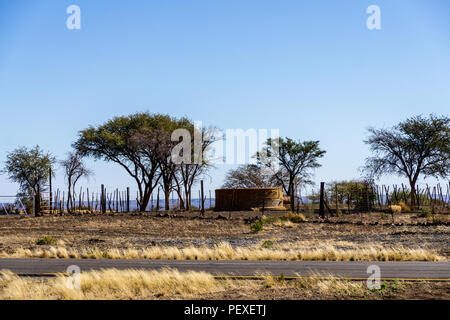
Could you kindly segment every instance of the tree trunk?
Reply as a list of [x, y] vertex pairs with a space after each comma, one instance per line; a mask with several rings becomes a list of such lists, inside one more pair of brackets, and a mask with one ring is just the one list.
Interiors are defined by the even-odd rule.
[[192, 185], [189, 185], [188, 188], [188, 199], [187, 203], [189, 204], [189, 209], [192, 205]]
[[189, 194], [187, 188], [187, 186], [185, 186], [185, 207], [188, 212], [190, 208]]
[[71, 213], [71, 208], [70, 206], [72, 201], [71, 188], [69, 184], [68, 190], [67, 205], [67, 209], [68, 213]]
[[411, 195], [411, 208], [416, 208], [416, 194], [415, 183], [413, 183], [409, 186], [411, 187], [410, 197]]
[[165, 188], [164, 188], [165, 204], [165, 210], [170, 210], [170, 190], [169, 190]]
[[416, 173], [414, 177], [411, 179], [410, 177], [409, 180], [411, 190], [410, 194], [411, 198], [411, 208], [414, 209], [416, 208], [416, 180], [417, 182], [418, 173]]
[[179, 188], [176, 189], [176, 190], [180, 203], [180, 210], [184, 210], [185, 208], [185, 206], [183, 198], [183, 193], [181, 189]]
[[295, 208], [295, 198], [294, 189], [292, 186], [291, 191], [291, 212], [293, 212], [294, 214]]
[[37, 185], [37, 191], [35, 192], [35, 196], [33, 200], [35, 201], [35, 216], [41, 216], [41, 208], [40, 203], [41, 205], [40, 196], [41, 198], [40, 191], [40, 187], [41, 186]]
[[[294, 179], [296, 178], [291, 175], [289, 179], [289, 184], [287, 192], [288, 197], [289, 195], [291, 198], [294, 192]], [[290, 200], [293, 201], [293, 199]]]
[[147, 190], [146, 189], [139, 204], [141, 213], [142, 212], [145, 212], [149, 202], [151, 194], [151, 192]]

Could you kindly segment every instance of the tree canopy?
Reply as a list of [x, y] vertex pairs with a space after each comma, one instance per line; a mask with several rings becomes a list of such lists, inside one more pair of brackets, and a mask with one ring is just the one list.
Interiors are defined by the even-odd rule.
[[9, 179], [14, 182], [18, 183], [22, 191], [27, 191], [30, 189], [37, 193], [42, 189], [42, 187], [49, 178], [50, 170], [55, 162], [55, 158], [49, 153], [44, 152], [38, 145], [36, 147], [29, 149], [25, 147], [21, 147], [9, 153], [2, 173], [7, 174]]
[[280, 138], [278, 139], [268, 139], [262, 151], [257, 153], [258, 164], [259, 163], [273, 170], [273, 176], [277, 183], [282, 186], [284, 190], [288, 195], [292, 195], [295, 188], [299, 183], [310, 183], [311, 171], [321, 166], [318, 161], [327, 152], [319, 148], [319, 141], [296, 141], [290, 138]]

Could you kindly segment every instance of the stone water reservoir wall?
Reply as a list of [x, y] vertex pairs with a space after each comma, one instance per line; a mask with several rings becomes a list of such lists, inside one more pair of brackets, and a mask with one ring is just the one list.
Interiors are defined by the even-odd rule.
[[281, 188], [277, 187], [272, 187], [268, 188], [249, 188], [227, 189], [215, 189], [215, 210], [220, 211], [228, 211], [235, 210], [233, 211], [251, 210], [255, 208], [262, 208], [264, 200], [264, 209], [271, 210], [285, 210], [283, 203], [283, 193]]

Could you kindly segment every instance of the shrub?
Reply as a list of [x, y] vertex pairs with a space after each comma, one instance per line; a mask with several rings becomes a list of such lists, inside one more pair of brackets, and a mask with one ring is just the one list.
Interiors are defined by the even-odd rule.
[[46, 236], [42, 238], [37, 240], [36, 243], [38, 245], [49, 245], [56, 244], [56, 239], [54, 237]]
[[270, 248], [273, 247], [274, 244], [273, 241], [267, 240], [262, 244], [262, 247], [266, 248]]
[[432, 213], [430, 208], [428, 207], [424, 207], [423, 209], [422, 207], [420, 214], [419, 212], [418, 217], [425, 218], [429, 219], [430, 218], [432, 217]]
[[263, 225], [262, 221], [257, 221], [251, 225], [250, 224], [250, 228], [252, 232], [256, 233], [263, 230]]
[[370, 290], [373, 292], [374, 292], [378, 293], [382, 295], [386, 292], [385, 291], [388, 287], [388, 283], [385, 281], [380, 284], [380, 288], [378, 289], [375, 288]]

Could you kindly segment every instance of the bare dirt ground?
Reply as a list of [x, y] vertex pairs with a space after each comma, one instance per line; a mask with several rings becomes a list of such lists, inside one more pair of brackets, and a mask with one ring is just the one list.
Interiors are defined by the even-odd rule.
[[[316, 216], [308, 217], [306, 222], [296, 223], [265, 224], [262, 231], [254, 233], [249, 229], [252, 220], [262, 215], [256, 212], [222, 212], [216, 213], [208, 212], [205, 217], [200, 217], [198, 213], [151, 213], [135, 214], [56, 216], [30, 217], [0, 216], [0, 252], [12, 253], [19, 248], [32, 249], [46, 247], [35, 243], [44, 236], [54, 237], [57, 245], [75, 249], [97, 248], [101, 250], [113, 248], [125, 249], [130, 248], [140, 249], [155, 246], [169, 246], [182, 248], [189, 246], [209, 247], [221, 242], [226, 242], [235, 247], [262, 246], [266, 240], [272, 242], [274, 248], [287, 248], [306, 247], [311, 248], [322, 245], [331, 245], [342, 249], [364, 247], [368, 245], [375, 245], [384, 247], [399, 246], [410, 248], [422, 248], [435, 250], [440, 255], [448, 259], [450, 255], [450, 225], [447, 221], [448, 216], [437, 217], [440, 223], [432, 224], [424, 218], [418, 218], [416, 214], [400, 214], [395, 217], [395, 225], [393, 225], [391, 217], [380, 213], [366, 213], [362, 216], [355, 214], [331, 217], [328, 221], [324, 221]], [[279, 212], [265, 215], [283, 215]]]
[[[319, 287], [305, 288], [296, 284], [281, 286], [267, 287], [265, 283], [260, 283], [260, 289], [248, 289], [244, 288], [229, 290], [212, 294], [206, 294], [189, 297], [192, 299], [243, 300], [303, 300], [450, 300], [450, 284], [447, 282], [385, 282], [380, 290], [370, 290], [366, 288], [365, 283], [357, 282], [351, 286], [347, 285], [340, 288], [333, 288], [332, 285], [326, 291]], [[169, 298], [176, 299], [176, 295]]]

